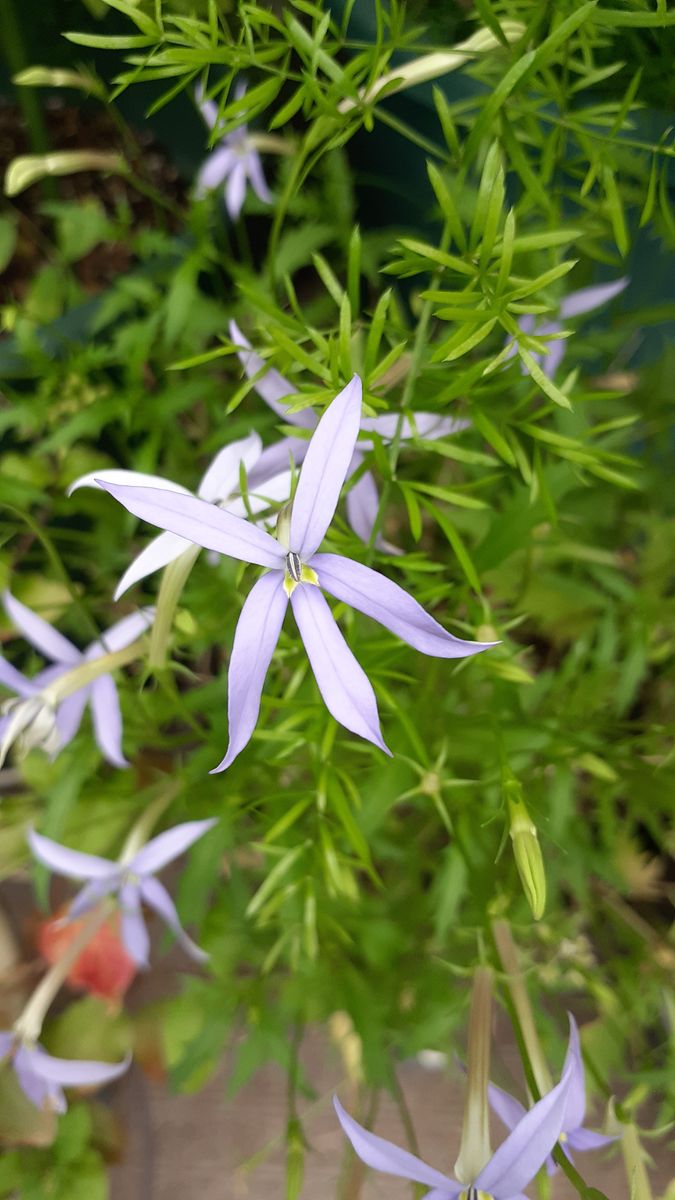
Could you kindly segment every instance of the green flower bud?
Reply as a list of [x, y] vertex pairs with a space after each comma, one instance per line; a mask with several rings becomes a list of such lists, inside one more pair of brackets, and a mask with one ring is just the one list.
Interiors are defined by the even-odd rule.
[[6, 196], [15, 196], [36, 182], [47, 176], [59, 176], [90, 170], [125, 173], [127, 168], [123, 158], [120, 154], [89, 150], [56, 152], [44, 155], [26, 155], [17, 157], [11, 161], [5, 173], [4, 188]]
[[542, 854], [538, 839], [537, 830], [523, 801], [521, 785], [507, 767], [503, 774], [503, 787], [508, 805], [510, 833], [517, 868], [525, 894], [535, 920], [539, 920], [544, 913], [546, 902], [546, 880]]

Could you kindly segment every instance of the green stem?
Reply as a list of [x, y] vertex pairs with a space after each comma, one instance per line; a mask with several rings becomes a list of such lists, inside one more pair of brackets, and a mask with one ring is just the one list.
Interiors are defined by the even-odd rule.
[[[0, 26], [2, 30], [2, 50], [9, 69], [10, 75], [14, 75], [28, 65], [20, 23], [13, 0], [0, 0]], [[32, 88], [22, 87], [18, 89], [18, 97], [28, 131], [31, 150], [36, 154], [46, 154], [49, 150], [49, 140], [40, 105], [36, 94]], [[53, 182], [47, 181], [45, 187], [45, 194], [55, 195]]]

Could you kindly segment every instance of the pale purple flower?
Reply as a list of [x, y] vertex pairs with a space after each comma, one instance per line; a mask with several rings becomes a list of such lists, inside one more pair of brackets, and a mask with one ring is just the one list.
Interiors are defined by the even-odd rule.
[[[255, 352], [235, 322], [230, 321], [230, 340], [239, 347], [238, 356], [248, 378], [255, 379], [255, 390], [270, 408], [287, 423], [304, 429], [315, 430], [319, 419], [311, 408], [296, 412], [289, 411], [288, 399], [298, 393], [293, 385], [274, 369], [265, 369], [264, 359]], [[347, 494], [346, 507], [349, 524], [362, 541], [369, 543], [379, 510], [379, 498], [374, 476], [366, 470]], [[438, 440], [456, 433], [470, 426], [470, 421], [427, 412], [416, 412], [401, 422], [400, 441], [404, 444], [418, 438], [429, 440]], [[307, 439], [287, 437], [265, 452], [273, 465], [291, 459], [299, 466], [310, 444]], [[389, 413], [371, 418], [361, 418], [360, 431], [376, 433], [386, 444], [394, 440], [400, 419], [399, 413]], [[350, 478], [363, 463], [365, 453], [372, 449], [373, 441], [363, 440], [355, 447], [345, 478]], [[378, 534], [374, 543], [378, 549], [391, 553], [402, 553]]]
[[224, 770], [248, 743], [257, 722], [264, 679], [278, 640], [289, 600], [323, 700], [334, 718], [346, 728], [389, 752], [383, 741], [373, 686], [344, 640], [321, 590], [371, 617], [424, 654], [446, 658], [468, 657], [492, 644], [465, 641], [452, 636], [405, 591], [383, 575], [351, 559], [317, 551], [332, 520], [359, 433], [361, 412], [361, 382], [356, 375], [326, 410], [313, 433], [300, 472], [287, 534], [280, 528], [278, 538], [245, 521], [191, 496], [156, 489], [102, 485], [133, 514], [206, 548], [268, 569], [253, 587], [244, 603], [235, 634], [229, 670], [228, 707], [230, 738], [227, 754], [215, 770]]
[[36, 858], [51, 870], [73, 880], [83, 881], [85, 885], [70, 904], [66, 920], [78, 918], [97, 904], [103, 897], [116, 894], [120, 908], [122, 941], [131, 957], [142, 967], [148, 966], [149, 938], [140, 906], [144, 903], [165, 922], [188, 955], [197, 961], [204, 961], [209, 957], [188, 936], [182, 928], [174, 903], [164, 885], [155, 878], [155, 873], [179, 856], [217, 822], [216, 817], [204, 820], [186, 822], [164, 832], [149, 841], [127, 860], [114, 861], [65, 847], [32, 830], [27, 834], [31, 849]]
[[[196, 183], [197, 194], [201, 195], [224, 184], [225, 205], [232, 221], [237, 220], [243, 206], [248, 182], [262, 202], [270, 204], [274, 201], [264, 177], [260, 156], [252, 143], [246, 124], [242, 125], [224, 136], [208, 156], [198, 172]], [[204, 97], [203, 88], [197, 87], [196, 100], [203, 118], [210, 129], [215, 129], [218, 118], [217, 106], [213, 101]], [[240, 99], [246, 92], [245, 84], [239, 83], [235, 89], [235, 98]]]
[[128, 646], [152, 624], [153, 609], [144, 609], [124, 617], [82, 652], [45, 620], [5, 590], [2, 600], [7, 614], [28, 641], [54, 664], [39, 672], [33, 679], [26, 678], [0, 655], [0, 684], [15, 692], [20, 699], [4, 702], [1, 709], [5, 715], [0, 721], [1, 762], [9, 745], [18, 738], [23, 738], [26, 748], [40, 745], [50, 754], [55, 754], [72, 740], [78, 731], [86, 704], [90, 705], [96, 742], [107, 761], [120, 768], [128, 765], [121, 748], [122, 718], [115, 684], [111, 674], [102, 673], [63, 699], [54, 712], [42, 699], [43, 691], [67, 673]]
[[[249, 490], [247, 497], [249, 509], [254, 514], [263, 512], [274, 502], [288, 500], [292, 477], [289, 469], [277, 473], [268, 471], [264, 462], [259, 465], [264, 454], [260, 438], [254, 433], [245, 438], [231, 443], [220, 450], [204, 474], [195, 493], [201, 499], [219, 506], [239, 517], [246, 517], [248, 509], [240, 491], [240, 465], [250, 477], [255, 466], [255, 491]], [[132, 562], [121, 578], [114, 593], [114, 599], [118, 599], [128, 588], [148, 575], [167, 566], [193, 545], [185, 539], [169, 532], [164, 532], [150, 542]], [[106, 469], [86, 474], [73, 482], [68, 489], [68, 496], [81, 487], [99, 486], [99, 482], [146, 487], [159, 488], [188, 495], [193, 494], [181, 485], [159, 476], [121, 469]]]
[[54, 1057], [47, 1053], [39, 1043], [28, 1044], [11, 1032], [0, 1032], [0, 1061], [11, 1057], [18, 1083], [28, 1100], [37, 1108], [61, 1114], [66, 1111], [67, 1105], [63, 1090], [64, 1087], [89, 1087], [108, 1083], [117, 1078], [128, 1069], [130, 1059], [126, 1058], [120, 1063], [110, 1063], [88, 1060], [70, 1060]]
[[[532, 315], [527, 314], [519, 319], [518, 324], [523, 333], [545, 338], [563, 332], [565, 320], [587, 313], [607, 303], [628, 286], [629, 278], [624, 277], [610, 283], [592, 286], [572, 292], [562, 300], [558, 310], [559, 320], [539, 320]], [[552, 379], [566, 354], [568, 338], [553, 339], [548, 345], [546, 355], [531, 351], [532, 356], [547, 377]], [[527, 374], [527, 367], [523, 364], [523, 372]], [[511, 356], [517, 352], [514, 345]]]
[[[616, 1138], [591, 1131], [583, 1126], [586, 1106], [585, 1075], [577, 1025], [572, 1015], [568, 1013], [570, 1026], [569, 1044], [562, 1075], [569, 1075], [571, 1080], [568, 1093], [565, 1114], [558, 1141], [565, 1155], [572, 1161], [571, 1151], [584, 1151], [600, 1148], [614, 1142]], [[515, 1097], [490, 1083], [488, 1091], [488, 1098], [491, 1108], [509, 1130], [513, 1130], [528, 1111]], [[550, 1155], [547, 1160], [547, 1169], [550, 1175], [558, 1169]]]
[[571, 1079], [568, 1071], [556, 1087], [527, 1111], [502, 1144], [473, 1179], [460, 1182], [434, 1169], [409, 1152], [363, 1128], [344, 1109], [338, 1100], [334, 1098], [335, 1110], [344, 1131], [359, 1158], [372, 1169], [421, 1184], [431, 1189], [426, 1193], [426, 1200], [454, 1200], [459, 1197], [471, 1200], [525, 1200], [524, 1190], [538, 1172], [558, 1140], [564, 1119]]

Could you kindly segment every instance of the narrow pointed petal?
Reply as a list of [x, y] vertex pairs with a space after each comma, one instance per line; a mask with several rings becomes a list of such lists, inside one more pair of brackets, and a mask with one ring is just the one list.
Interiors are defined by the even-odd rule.
[[248, 743], [258, 719], [262, 689], [271, 658], [279, 638], [288, 602], [284, 586], [284, 576], [280, 570], [263, 576], [256, 582], [244, 603], [235, 632], [228, 676], [228, 705], [229, 743], [226, 755], [213, 773], [225, 770]]
[[[287, 411], [287, 405], [283, 401], [296, 394], [298, 390], [276, 370], [269, 367], [255, 382], [255, 390], [270, 408], [288, 423], [308, 428], [314, 428], [317, 423], [316, 415], [311, 409], [292, 414]], [[265, 360], [252, 350], [251, 346], [235, 322], [231, 321], [229, 327], [230, 340], [239, 347], [238, 356], [247, 377], [252, 379], [265, 368]]]
[[70, 903], [66, 916], [62, 919], [66, 922], [77, 919], [89, 911], [105, 896], [116, 890], [119, 882], [119, 872], [115, 871], [108, 879], [91, 880], [77, 894]]
[[[369, 543], [379, 508], [379, 498], [375, 481], [371, 472], [366, 471], [359, 481], [348, 491], [346, 498], [346, 508], [348, 521], [351, 527], [364, 543]], [[400, 549], [387, 541], [378, 533], [375, 539], [374, 545], [383, 552], [394, 554], [403, 553]]]
[[359, 430], [362, 402], [362, 384], [357, 375], [351, 381], [330, 404], [320, 419], [311, 439], [302, 467], [293, 503], [290, 532], [290, 548], [307, 560], [318, 548], [332, 520], [353, 455]]
[[540, 357], [540, 364], [545, 375], [549, 378], [554, 377], [567, 352], [567, 347], [566, 340], [562, 339], [549, 342], [547, 355]]
[[48, 1082], [68, 1087], [89, 1086], [107, 1083], [123, 1074], [129, 1068], [130, 1058], [126, 1058], [121, 1062], [117, 1063], [89, 1060], [73, 1060], [57, 1058], [48, 1054], [39, 1044], [30, 1051], [31, 1065], [37, 1074]]
[[390, 755], [382, 736], [375, 695], [370, 681], [345, 641], [319, 588], [301, 583], [291, 595], [291, 606], [318, 686], [327, 708], [334, 718], [347, 729], [372, 742]]
[[52, 871], [75, 880], [110, 879], [116, 875], [117, 864], [104, 858], [68, 848], [30, 829], [27, 836], [31, 850], [35, 858]]
[[567, 1136], [567, 1143], [574, 1151], [583, 1152], [601, 1148], [606, 1146], [616, 1141], [618, 1136], [606, 1135], [583, 1128], [578, 1128], [569, 1132]]
[[309, 447], [309, 440], [287, 437], [266, 448], [251, 471], [248, 478], [248, 485], [251, 490], [261, 490], [262, 486], [270, 479], [290, 470], [291, 464], [297, 467], [302, 463]]
[[70, 484], [67, 490], [68, 497], [82, 487], [100, 488], [100, 481], [127, 486], [151, 487], [159, 489], [181, 492], [185, 494], [190, 494], [187, 489], [160, 476], [123, 469], [112, 468], [90, 472], [80, 477]]
[[214, 128], [218, 118], [218, 107], [212, 99], [205, 97], [203, 85], [199, 82], [195, 88], [195, 99], [204, 120], [207, 125], [210, 129]]
[[225, 182], [225, 203], [228, 213], [234, 222], [238, 219], [245, 200], [247, 178], [245, 161], [242, 156], [238, 155], [235, 160]]
[[560, 315], [564, 318], [569, 318], [586, 313], [599, 307], [608, 302], [625, 289], [630, 281], [628, 277], [623, 277], [619, 279], [606, 284], [595, 285], [572, 292], [564, 298], [560, 306]]
[[183, 823], [158, 835], [141, 848], [128, 865], [128, 870], [137, 875], [146, 875], [155, 873], [182, 854], [196, 841], [217, 823], [217, 818], [210, 818], [203, 820], [197, 820]]
[[74, 645], [47, 622], [14, 597], [6, 590], [3, 594], [3, 601], [6, 612], [14, 624], [23, 634], [29, 642], [48, 658], [60, 663], [75, 664], [81, 660], [81, 654]]
[[47, 1106], [47, 1102], [51, 1099], [51, 1107], [58, 1112], [65, 1111], [65, 1098], [58, 1094], [54, 1095], [54, 1089], [37, 1073], [33, 1060], [34, 1051], [20, 1044], [14, 1056], [13, 1065], [17, 1080], [27, 1099], [38, 1109], [43, 1109]]
[[123, 768], [129, 765], [122, 752], [122, 720], [118, 696], [114, 681], [110, 675], [102, 675], [95, 679], [91, 685], [90, 700], [95, 739], [103, 756], [110, 764], [119, 768]]
[[256, 150], [250, 150], [247, 156], [246, 164], [249, 178], [254, 191], [258, 198], [264, 203], [270, 204], [273, 203], [273, 196], [266, 182], [260, 157]]
[[6, 1031], [2, 1031], [0, 1034], [0, 1061], [4, 1060], [10, 1054], [13, 1049], [15, 1041], [15, 1036], [12, 1032]]
[[179, 556], [187, 550], [191, 550], [193, 543], [173, 533], [163, 532], [153, 539], [133, 560], [120, 579], [114, 592], [113, 599], [117, 600], [135, 583], [175, 561]]
[[570, 1073], [571, 1079], [563, 1128], [565, 1132], [575, 1130], [583, 1125], [586, 1107], [585, 1075], [578, 1028], [574, 1017], [568, 1011], [569, 1029], [569, 1036], [568, 1047], [563, 1068], [563, 1075]]
[[262, 443], [258, 434], [252, 433], [247, 437], [236, 441], [222, 448], [218, 453], [205, 473], [197, 490], [197, 494], [200, 498], [213, 503], [227, 499], [231, 494], [239, 490], [240, 467], [242, 463], [247, 476], [251, 468], [258, 459], [262, 451]]
[[242, 520], [207, 502], [192, 496], [152, 489], [105, 485], [106, 490], [130, 511], [142, 519], [185, 538], [195, 544], [239, 560], [266, 567], [281, 567], [285, 553], [275, 539], [251, 523]]
[[451, 1200], [462, 1192], [463, 1186], [428, 1165], [411, 1153], [380, 1137], [365, 1129], [348, 1114], [335, 1096], [333, 1102], [338, 1119], [355, 1152], [364, 1163], [375, 1170], [437, 1189], [438, 1199]]
[[38, 689], [35, 683], [30, 680], [15, 668], [0, 655], [0, 685], [10, 690], [19, 696], [26, 698], [35, 694]]
[[[427, 440], [435, 440], [452, 435], [470, 426], [471, 422], [465, 419], [451, 418], [427, 412], [415, 412], [411, 419], [404, 417], [402, 424], [400, 437], [402, 441], [408, 441], [416, 437]], [[376, 432], [386, 443], [394, 439], [400, 418], [397, 413], [388, 413], [372, 418], [362, 418], [361, 429], [365, 432]]]
[[180, 922], [174, 903], [165, 887], [157, 880], [153, 878], [147, 878], [141, 881], [140, 887], [142, 899], [165, 923], [171, 930], [179, 943], [188, 955], [196, 961], [202, 962], [208, 961], [209, 955], [204, 951], [187, 935]]
[[553, 1149], [562, 1130], [571, 1077], [567, 1073], [557, 1085], [531, 1108], [501, 1145], [475, 1180], [475, 1189], [488, 1192], [495, 1200], [511, 1200], [514, 1195], [522, 1191], [534, 1177]]
[[313, 555], [311, 564], [318, 574], [321, 587], [340, 600], [375, 620], [422, 653], [435, 657], [458, 658], [469, 656], [490, 648], [497, 643], [481, 643], [456, 638], [448, 632], [424, 610], [414, 598], [387, 577], [351, 559], [327, 553]]
[[235, 165], [237, 156], [235, 150], [226, 143], [218, 146], [209, 154], [200, 167], [195, 182], [195, 191], [198, 196], [203, 196], [211, 190], [217, 188], [225, 181]]
[[90, 661], [99, 657], [104, 654], [115, 652], [125, 648], [133, 642], [150, 627], [154, 618], [155, 610], [151, 607], [146, 607], [129, 614], [113, 625], [95, 642], [88, 647], [86, 653], [86, 658]]
[[139, 887], [135, 884], [124, 884], [119, 891], [121, 939], [128, 953], [140, 967], [148, 967], [150, 940], [141, 912]]
[[86, 704], [90, 694], [90, 688], [85, 686], [62, 701], [56, 712], [56, 720], [60, 741], [60, 746], [64, 747], [74, 738], [79, 729]]
[[489, 1105], [492, 1110], [509, 1130], [514, 1129], [527, 1112], [526, 1108], [514, 1097], [497, 1086], [490, 1083], [488, 1087], [488, 1099]]

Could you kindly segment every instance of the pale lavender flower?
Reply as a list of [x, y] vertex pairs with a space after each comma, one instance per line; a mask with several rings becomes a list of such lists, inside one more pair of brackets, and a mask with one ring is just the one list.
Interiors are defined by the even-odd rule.
[[265, 675], [278, 640], [289, 600], [323, 700], [334, 718], [346, 728], [389, 752], [383, 742], [373, 687], [342, 636], [321, 589], [376, 620], [423, 654], [446, 658], [468, 657], [492, 644], [467, 641], [452, 636], [405, 591], [383, 575], [355, 561], [331, 553], [317, 553], [334, 514], [359, 433], [361, 413], [361, 382], [356, 375], [325, 411], [312, 435], [299, 476], [286, 536], [285, 521], [278, 526], [278, 538], [245, 521], [191, 496], [156, 489], [103, 485], [122, 504], [139, 517], [214, 551], [269, 569], [253, 586], [244, 604], [235, 634], [229, 670], [228, 707], [230, 738], [227, 754], [215, 771], [227, 768], [249, 741], [257, 721]]
[[67, 1109], [63, 1087], [89, 1087], [108, 1083], [122, 1075], [128, 1068], [130, 1059], [126, 1058], [119, 1064], [88, 1060], [70, 1060], [54, 1057], [47, 1053], [40, 1044], [24, 1042], [12, 1032], [0, 1032], [0, 1061], [11, 1057], [18, 1083], [28, 1100], [39, 1109], [62, 1113]]
[[344, 1109], [338, 1100], [334, 1098], [335, 1110], [344, 1131], [359, 1158], [370, 1167], [381, 1172], [422, 1184], [430, 1189], [426, 1194], [426, 1200], [454, 1200], [459, 1197], [471, 1200], [526, 1200], [523, 1192], [539, 1170], [559, 1138], [564, 1120], [572, 1076], [568, 1070], [557, 1086], [525, 1113], [506, 1139], [473, 1179], [460, 1182], [434, 1169], [409, 1152], [363, 1128]]
[[[255, 352], [235, 322], [231, 320], [229, 329], [231, 342], [239, 348], [238, 356], [248, 378], [255, 379], [255, 390], [270, 408], [287, 423], [304, 429], [315, 430], [319, 418], [311, 408], [296, 412], [289, 411], [288, 399], [298, 393], [293, 385], [274, 369], [265, 369], [264, 360]], [[369, 543], [379, 510], [379, 498], [374, 476], [366, 470], [347, 494], [346, 507], [349, 524], [362, 541]], [[418, 438], [429, 440], [437, 440], [454, 434], [470, 426], [470, 421], [427, 412], [416, 412], [401, 422], [400, 441], [404, 444]], [[287, 437], [265, 452], [271, 465], [291, 459], [299, 466], [310, 444], [306, 439]], [[394, 440], [400, 419], [395, 412], [371, 418], [362, 418], [360, 425], [362, 431], [377, 434], [386, 444]], [[372, 449], [372, 441], [363, 440], [355, 447], [345, 478], [350, 478], [363, 463], [365, 453]], [[402, 553], [378, 534], [375, 541], [377, 548], [389, 553]]]
[[82, 652], [46, 621], [6, 591], [3, 595], [3, 603], [8, 616], [31, 644], [54, 663], [31, 679], [26, 678], [0, 655], [0, 684], [15, 692], [19, 700], [4, 701], [0, 709], [5, 715], [0, 721], [0, 763], [4, 757], [10, 744], [21, 737], [26, 749], [39, 745], [53, 756], [74, 738], [80, 726], [86, 704], [90, 705], [96, 742], [107, 761], [120, 768], [128, 765], [121, 748], [122, 722], [118, 696], [112, 675], [104, 672], [70, 694], [53, 710], [43, 701], [43, 691], [67, 673], [127, 647], [152, 624], [153, 609], [144, 609], [124, 617]]
[[[270, 204], [274, 201], [265, 179], [259, 154], [253, 145], [246, 125], [242, 124], [236, 129], [225, 135], [203, 163], [197, 175], [196, 187], [198, 195], [203, 195], [208, 191], [224, 185], [224, 192], [226, 208], [232, 220], [237, 220], [241, 211], [249, 181], [259, 199], [264, 203]], [[196, 100], [206, 124], [212, 129], [216, 127], [218, 116], [217, 106], [213, 101], [204, 97], [203, 89], [199, 87], [196, 92]], [[240, 82], [235, 89], [235, 98], [240, 99], [245, 93], [246, 85]]]
[[[572, 292], [562, 300], [558, 311], [560, 319], [550, 320], [539, 320], [532, 315], [526, 314], [518, 322], [521, 331], [526, 334], [546, 338], [564, 331], [564, 321], [591, 311], [607, 303], [626, 288], [629, 282], [628, 276], [609, 283], [592, 286]], [[556, 338], [549, 343], [546, 355], [532, 351], [532, 356], [547, 377], [552, 379], [566, 354], [566, 338]], [[523, 372], [527, 374], [527, 369], [523, 363]], [[517, 353], [514, 345], [512, 354]]]
[[187, 954], [197, 961], [204, 961], [209, 957], [188, 936], [182, 928], [174, 903], [164, 885], [155, 878], [155, 873], [179, 856], [217, 822], [216, 818], [182, 823], [160, 834], [146, 843], [127, 860], [114, 861], [65, 847], [34, 831], [29, 831], [28, 838], [34, 857], [50, 869], [70, 879], [85, 882], [84, 886], [71, 902], [66, 920], [78, 918], [93, 907], [105, 896], [117, 894], [121, 912], [121, 937], [127, 951], [138, 965], [148, 966], [149, 938], [140, 907], [143, 902], [165, 922]]
[[[616, 1138], [591, 1131], [583, 1127], [586, 1105], [585, 1076], [578, 1029], [573, 1016], [569, 1013], [570, 1037], [562, 1075], [570, 1075], [570, 1083], [564, 1119], [558, 1141], [565, 1155], [573, 1162], [571, 1151], [584, 1151], [600, 1148], [614, 1142]], [[488, 1100], [493, 1110], [507, 1128], [513, 1130], [528, 1111], [515, 1097], [490, 1083], [488, 1090]], [[553, 1159], [549, 1155], [546, 1166], [550, 1175], [558, 1169]]]
[[[246, 504], [239, 490], [241, 464], [249, 477], [264, 454], [260, 438], [254, 433], [245, 438], [231, 443], [220, 450], [204, 474], [195, 493], [201, 499], [219, 506], [239, 517], [247, 516]], [[118, 599], [128, 588], [148, 575], [167, 566], [193, 545], [187, 540], [169, 532], [164, 532], [150, 542], [132, 562], [121, 578], [114, 593], [114, 599]], [[159, 476], [121, 469], [106, 469], [86, 474], [73, 482], [68, 489], [68, 496], [81, 487], [99, 486], [99, 482], [146, 487], [159, 488], [188, 495], [193, 494], [181, 485]], [[249, 490], [247, 497], [249, 509], [254, 514], [263, 512], [271, 503], [288, 500], [292, 478], [290, 470], [269, 473], [264, 462], [255, 472], [255, 490]]]

